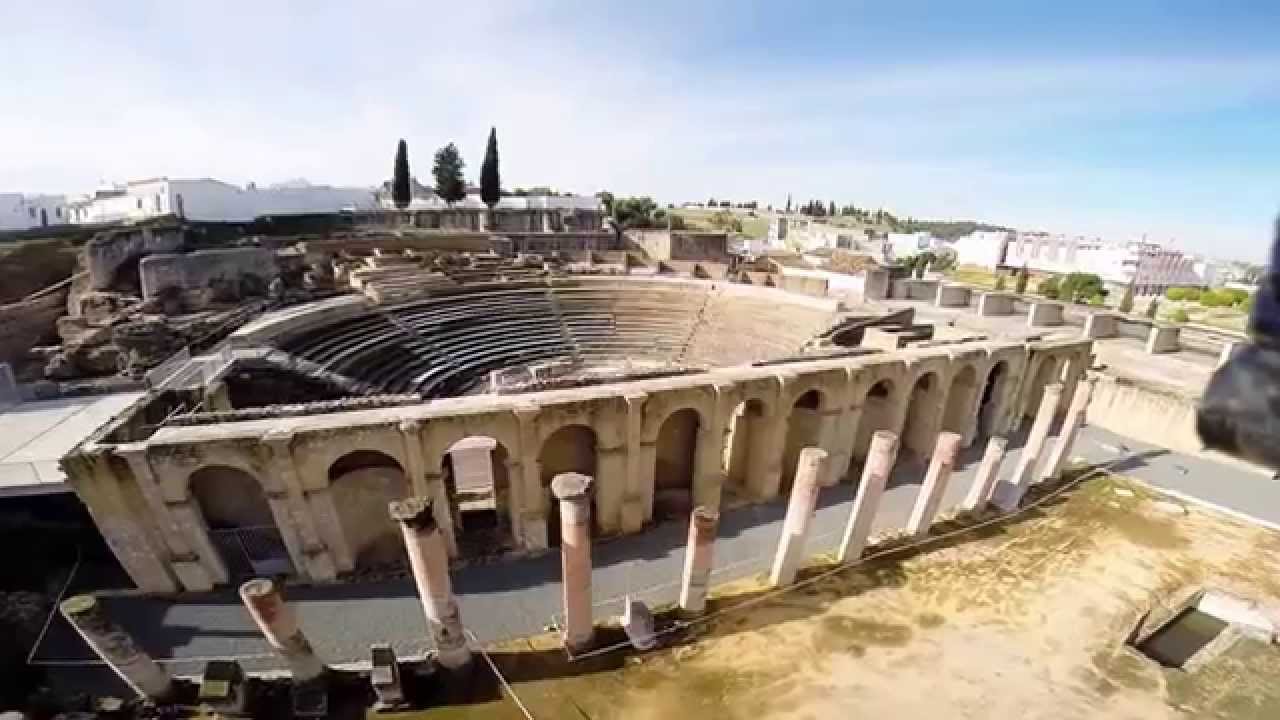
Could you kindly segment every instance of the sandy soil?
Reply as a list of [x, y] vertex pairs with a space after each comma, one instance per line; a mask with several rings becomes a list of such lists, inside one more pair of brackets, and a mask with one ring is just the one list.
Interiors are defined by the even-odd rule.
[[[1146, 612], [1171, 604], [1199, 587], [1212, 587], [1280, 607], [1280, 535], [1162, 499], [1140, 486], [1119, 478], [1094, 479], [1012, 523], [967, 533], [928, 553], [878, 560], [856, 571], [846, 571], [772, 598], [756, 580], [719, 588], [711, 610], [720, 614], [677, 647], [639, 657], [613, 657], [567, 666], [548, 637], [499, 650], [496, 657], [535, 717], [645, 720], [676, 717], [812, 719], [846, 717], [959, 718], [1280, 718], [1280, 692], [1272, 687], [1280, 667], [1280, 652], [1265, 644], [1242, 644], [1194, 673], [1162, 668], [1125, 646], [1126, 636]], [[426, 713], [420, 717], [522, 718], [511, 703], [491, 696], [488, 701]], [[730, 609], [750, 600], [750, 608]]]

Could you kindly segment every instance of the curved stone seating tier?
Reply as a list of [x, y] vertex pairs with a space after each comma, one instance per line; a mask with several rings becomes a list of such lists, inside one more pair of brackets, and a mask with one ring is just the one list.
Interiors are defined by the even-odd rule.
[[471, 392], [487, 383], [489, 371], [563, 358], [606, 364], [632, 359], [642, 366], [728, 366], [790, 356], [832, 320], [831, 310], [793, 301], [779, 291], [767, 297], [753, 297], [707, 281], [577, 279], [518, 284], [493, 283], [386, 306], [287, 338], [279, 346], [327, 371], [349, 377], [385, 393], [420, 393], [427, 397], [444, 397]]

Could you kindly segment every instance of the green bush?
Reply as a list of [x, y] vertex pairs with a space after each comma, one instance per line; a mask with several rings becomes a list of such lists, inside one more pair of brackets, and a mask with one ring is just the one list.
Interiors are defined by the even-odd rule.
[[1167, 290], [1165, 295], [1168, 299], [1175, 302], [1185, 300], [1186, 298], [1186, 289], [1184, 288], [1174, 287]]
[[1220, 291], [1208, 291], [1201, 294], [1199, 298], [1199, 303], [1206, 308], [1228, 307], [1233, 304], [1232, 297]]
[[1185, 323], [1190, 320], [1189, 316], [1185, 309], [1181, 307], [1177, 307], [1169, 315], [1170, 320], [1176, 323]]
[[1199, 302], [1202, 297], [1202, 293], [1200, 289], [1194, 288], [1184, 288], [1184, 299], [1189, 302]]
[[1238, 306], [1243, 304], [1250, 296], [1248, 292], [1244, 290], [1236, 288], [1224, 288], [1217, 291], [1220, 295], [1228, 299], [1231, 306]]
[[1026, 294], [1029, 277], [1026, 268], [1023, 268], [1018, 274], [1015, 283], [1015, 292], [1019, 294]]
[[1133, 311], [1134, 303], [1134, 296], [1132, 283], [1128, 286], [1126, 286], [1125, 292], [1118, 306], [1118, 310], [1122, 313], [1130, 313]]
[[1006, 277], [1003, 275], [999, 275], [996, 279], [993, 290], [998, 291], [1004, 291], [1006, 288]]
[[1088, 304], [1092, 306], [1101, 306], [1105, 304], [1105, 296], [1100, 294], [1096, 294], [1088, 299]]
[[1145, 314], [1146, 317], [1154, 320], [1157, 316], [1159, 309], [1159, 303], [1157, 298], [1152, 298], [1147, 307]]
[[1059, 278], [1056, 276], [1051, 276], [1040, 283], [1038, 287], [1039, 293], [1044, 297], [1051, 299], [1059, 299]]

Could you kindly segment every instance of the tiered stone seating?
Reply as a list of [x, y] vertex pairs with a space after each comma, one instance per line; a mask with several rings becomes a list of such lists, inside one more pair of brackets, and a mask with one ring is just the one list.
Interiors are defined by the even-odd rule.
[[282, 348], [322, 368], [387, 393], [419, 393], [427, 397], [444, 397], [467, 393], [486, 383], [491, 371], [560, 359], [576, 360], [574, 367], [615, 366], [621, 361], [638, 366], [709, 367], [747, 363], [795, 354], [833, 319], [830, 310], [789, 299], [781, 293], [764, 297], [735, 291], [731, 285], [711, 283], [579, 278], [559, 281], [497, 282], [442, 289], [432, 297], [391, 305], [295, 336], [281, 343]]
[[594, 282], [553, 287], [552, 291], [566, 327], [576, 344], [581, 358], [588, 361], [610, 358], [675, 363], [680, 357], [710, 292], [710, 286], [693, 286], [680, 284], [623, 282]]
[[572, 355], [573, 351], [543, 287], [536, 286], [449, 295], [392, 307], [291, 341], [285, 348], [330, 370], [393, 392], [419, 392], [428, 397], [450, 396], [466, 392], [485, 380], [489, 371], [513, 365]]
[[797, 353], [806, 342], [827, 327], [834, 318], [832, 312], [786, 301], [780, 292], [777, 303], [761, 297], [724, 292], [713, 296], [704, 313], [704, 319], [693, 336], [683, 360], [686, 364], [719, 366], [763, 361]]

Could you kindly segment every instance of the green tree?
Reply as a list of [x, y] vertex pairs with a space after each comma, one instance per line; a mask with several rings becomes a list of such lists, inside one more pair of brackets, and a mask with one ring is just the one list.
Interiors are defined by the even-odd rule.
[[1076, 303], [1083, 303], [1096, 296], [1106, 297], [1107, 292], [1100, 277], [1096, 274], [1073, 272], [1061, 280], [1058, 289], [1058, 299]]
[[790, 214], [792, 211], [792, 197], [790, 193], [788, 193], [787, 198], [785, 209], [785, 214]]
[[939, 250], [932, 264], [932, 270], [939, 272], [946, 272], [955, 268], [958, 256], [954, 249], [947, 247]]
[[1015, 293], [1020, 294], [1026, 293], [1029, 280], [1029, 275], [1025, 266], [1019, 269], [1015, 283]]
[[492, 128], [487, 142], [485, 154], [482, 163], [480, 173], [480, 192], [482, 201], [488, 206], [491, 211], [501, 198], [501, 184], [499, 166], [499, 157], [496, 133], [496, 128]]
[[830, 201], [828, 211], [828, 216], [835, 217], [837, 213], [835, 201]]
[[411, 200], [410, 173], [407, 152], [407, 145], [404, 139], [399, 139], [397, 150], [395, 155], [392, 184], [392, 199], [396, 208], [402, 210], [408, 207]]
[[600, 200], [605, 210], [605, 215], [612, 215], [613, 212], [614, 196], [610, 191], [599, 191], [596, 195]]
[[996, 279], [993, 289], [998, 292], [1006, 290], [1006, 275], [999, 275]]
[[1134, 285], [1131, 283], [1126, 286], [1125, 292], [1119, 303], [1118, 308], [1121, 313], [1131, 313], [1134, 305]]
[[1059, 299], [1060, 295], [1060, 280], [1058, 276], [1054, 275], [1040, 282], [1038, 289], [1039, 293], [1044, 297], [1051, 299]]
[[1153, 320], [1156, 319], [1159, 309], [1159, 303], [1158, 299], [1153, 297], [1147, 307], [1145, 314], [1146, 317]]
[[615, 198], [612, 204], [612, 210], [611, 217], [616, 226], [622, 229], [638, 229], [655, 227], [666, 222], [665, 213], [660, 213], [657, 205], [651, 197]]
[[449, 143], [437, 151], [434, 157], [433, 174], [435, 181], [435, 189], [438, 196], [450, 206], [466, 197], [466, 185], [463, 174], [465, 165], [455, 144]]

